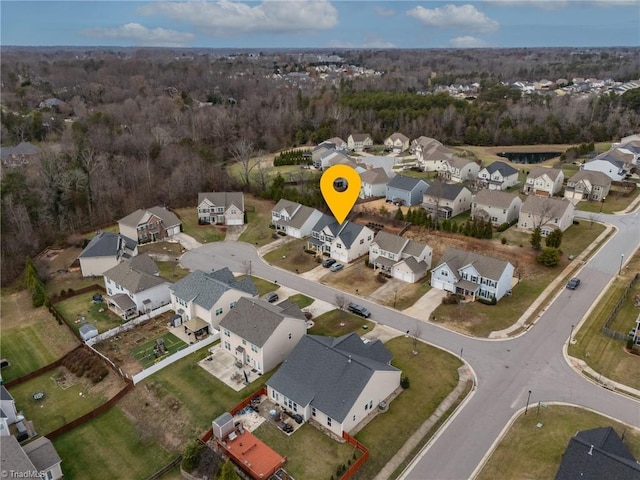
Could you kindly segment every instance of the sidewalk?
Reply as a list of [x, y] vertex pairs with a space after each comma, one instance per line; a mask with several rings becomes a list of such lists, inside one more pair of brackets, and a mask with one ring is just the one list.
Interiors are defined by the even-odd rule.
[[464, 365], [458, 369], [459, 375], [459, 380], [458, 384], [455, 388], [440, 404], [436, 410], [414, 433], [405, 443], [379, 473], [373, 480], [388, 480], [400, 464], [412, 455], [414, 450], [417, 446], [425, 437], [438, 420], [442, 417], [463, 392], [466, 387], [467, 381], [472, 380], [473, 376], [467, 366]]
[[621, 392], [634, 397], [636, 399], [640, 399], [640, 390], [631, 387], [614, 381], [602, 376], [602, 374], [594, 370], [586, 364], [586, 362], [581, 359], [574, 357], [568, 356], [566, 345], [564, 349], [565, 358], [573, 369], [575, 371], [580, 373], [589, 380], [596, 384], [615, 392]]

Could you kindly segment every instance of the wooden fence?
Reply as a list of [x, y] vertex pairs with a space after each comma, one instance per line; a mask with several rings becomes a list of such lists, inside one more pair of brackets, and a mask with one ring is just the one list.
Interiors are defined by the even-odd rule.
[[83, 345], [79, 345], [62, 357], [52, 363], [38, 369], [6, 383], [4, 385], [8, 388], [21, 384], [36, 377], [41, 375], [46, 372], [52, 370], [62, 364], [66, 356], [79, 349], [83, 348]]
[[640, 273], [637, 273], [632, 279], [607, 317], [607, 319], [601, 329], [602, 333], [611, 338], [618, 340], [624, 340], [628, 338], [628, 334], [621, 332], [617, 332], [610, 328], [618, 312], [622, 306], [635, 282], [640, 279]]
[[153, 475], [149, 476], [147, 480], [158, 480], [162, 478], [166, 474], [181, 463], [183, 457], [180, 455], [166, 465], [161, 469], [154, 473]]
[[347, 480], [353, 476], [358, 469], [364, 464], [369, 457], [369, 452], [367, 447], [366, 447], [349, 434], [343, 431], [343, 438], [350, 444], [362, 452], [361, 458], [359, 458], [352, 464], [349, 467], [345, 472], [340, 478], [340, 480]]

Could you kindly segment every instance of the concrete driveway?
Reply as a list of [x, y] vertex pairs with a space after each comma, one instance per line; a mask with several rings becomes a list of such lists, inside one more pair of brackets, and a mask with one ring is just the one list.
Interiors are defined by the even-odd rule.
[[412, 306], [402, 311], [405, 314], [413, 317], [422, 321], [428, 321], [431, 317], [432, 312], [441, 304], [442, 300], [448, 293], [438, 289], [433, 288], [424, 295]]

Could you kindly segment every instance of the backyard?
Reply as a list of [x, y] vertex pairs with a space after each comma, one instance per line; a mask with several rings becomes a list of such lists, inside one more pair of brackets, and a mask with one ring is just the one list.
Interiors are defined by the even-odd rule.
[[4, 289], [0, 297], [0, 309], [3, 313], [0, 317], [0, 349], [2, 357], [7, 359], [11, 365], [2, 369], [2, 377], [4, 382], [8, 382], [49, 364], [63, 356], [77, 346], [79, 342], [66, 325], [60, 325], [48, 311], [45, 307], [33, 308], [30, 296], [26, 290], [12, 291]]
[[579, 431], [602, 427], [612, 426], [620, 436], [624, 437], [624, 442], [636, 459], [640, 458], [640, 431], [590, 411], [568, 406], [546, 406], [541, 407], [532, 407], [528, 416], [520, 415], [499, 444], [478, 476], [477, 480], [492, 480], [497, 478], [527, 480], [553, 480], [560, 465], [563, 454], [571, 438]]
[[[138, 346], [131, 351], [131, 354], [142, 366], [145, 369], [156, 363], [160, 360], [187, 347], [186, 343], [171, 333], [166, 333], [161, 336], [150, 340]], [[165, 346], [163, 351], [158, 345], [158, 341], [162, 340], [161, 344]]]
[[58, 302], [55, 307], [64, 318], [67, 323], [76, 333], [84, 323], [94, 324], [100, 333], [107, 331], [120, 325], [123, 323], [123, 319], [108, 309], [106, 302], [95, 303], [92, 298], [94, 294], [99, 294], [104, 296], [104, 292], [97, 289], [93, 291], [86, 292]]

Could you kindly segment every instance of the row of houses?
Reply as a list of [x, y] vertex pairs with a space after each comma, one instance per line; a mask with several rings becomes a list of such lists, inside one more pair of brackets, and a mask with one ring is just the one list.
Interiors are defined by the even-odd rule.
[[627, 178], [635, 172], [638, 166], [640, 159], [640, 134], [635, 134], [623, 138], [620, 142], [613, 144], [609, 150], [598, 155], [586, 162], [581, 167], [582, 170], [594, 172], [599, 172], [607, 176], [613, 181], [621, 181]]

